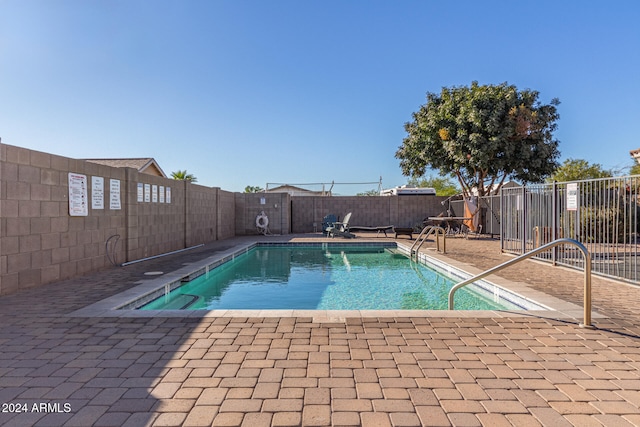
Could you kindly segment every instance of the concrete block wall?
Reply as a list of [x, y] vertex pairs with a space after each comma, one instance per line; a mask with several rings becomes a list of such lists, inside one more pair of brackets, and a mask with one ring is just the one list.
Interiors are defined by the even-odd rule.
[[[139, 173], [135, 170], [129, 168], [129, 188], [135, 198], [128, 203], [128, 242], [127, 261], [140, 259], [184, 248], [186, 244], [186, 187], [188, 183], [151, 175]], [[142, 184], [142, 202], [138, 196], [138, 184]], [[147, 199], [145, 188], [149, 188], [151, 193]], [[170, 200], [167, 202], [167, 189], [170, 193]], [[164, 192], [164, 200], [160, 197], [160, 192]]]
[[[125, 171], [45, 153], [7, 145], [0, 145], [0, 295], [12, 293], [18, 290], [77, 276], [106, 267], [109, 263], [105, 255], [105, 242], [111, 235], [126, 235], [126, 215], [124, 209], [116, 210], [109, 209], [108, 198], [109, 179], [125, 180]], [[89, 212], [88, 216], [69, 216], [68, 172], [86, 175], [91, 186], [91, 176], [105, 177], [105, 205], [103, 209], [92, 209], [90, 194], [87, 201]], [[117, 255], [122, 259], [125, 253], [124, 247], [120, 247]]]
[[235, 193], [235, 235], [255, 235], [259, 234], [255, 222], [257, 217], [263, 210], [269, 219], [268, 228], [272, 234], [291, 234], [291, 229], [290, 225], [291, 217], [291, 196], [287, 193]]
[[233, 192], [223, 191], [225, 190], [218, 190], [217, 235], [219, 240], [230, 238], [235, 236], [235, 223], [236, 211], [235, 196]]
[[322, 219], [329, 214], [333, 214], [342, 219], [348, 212], [352, 213], [350, 224], [364, 226], [380, 226], [393, 225], [399, 227], [411, 227], [421, 222], [425, 217], [438, 215], [444, 210], [440, 202], [447, 198], [436, 196], [375, 196], [319, 197], [292, 197], [292, 223], [291, 228], [293, 233], [304, 233], [316, 231], [321, 231]]
[[234, 193], [222, 190], [216, 187], [206, 187], [190, 183], [184, 182], [187, 197], [186, 246], [192, 246], [217, 240], [227, 239], [235, 236], [235, 200]]
[[[118, 264], [148, 257], [223, 238], [231, 237], [236, 233], [234, 194], [185, 182], [140, 173], [132, 168], [115, 168], [0, 143], [0, 295], [14, 293], [18, 290], [78, 276], [112, 266], [106, 250]], [[69, 173], [85, 175], [87, 179], [87, 198], [88, 210], [86, 216], [71, 216], [69, 210]], [[104, 178], [102, 209], [93, 209], [90, 203], [94, 194], [91, 187], [92, 177]], [[110, 209], [110, 179], [120, 181], [120, 209]], [[150, 191], [149, 200], [145, 199], [144, 189], [147, 184]], [[139, 201], [138, 184], [142, 184], [143, 198]], [[170, 188], [171, 201], [165, 197]]]
[[184, 182], [187, 193], [187, 215], [186, 246], [188, 247], [217, 240], [217, 218], [218, 188], [211, 188], [191, 183]]
[[442, 213], [447, 209], [440, 203], [448, 198], [447, 197], [429, 196], [387, 196], [397, 200], [397, 221], [399, 226], [410, 226], [421, 221], [426, 218], [432, 216], [436, 216]]

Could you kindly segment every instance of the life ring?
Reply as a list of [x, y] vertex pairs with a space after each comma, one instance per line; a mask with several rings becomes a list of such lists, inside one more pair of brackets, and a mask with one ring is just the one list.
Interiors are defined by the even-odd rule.
[[269, 223], [269, 220], [266, 214], [262, 211], [256, 218], [256, 227], [262, 229], [266, 229]]

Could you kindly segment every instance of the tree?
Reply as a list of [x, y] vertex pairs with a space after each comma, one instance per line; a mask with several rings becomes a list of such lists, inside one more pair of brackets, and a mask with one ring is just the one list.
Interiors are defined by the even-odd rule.
[[244, 190], [244, 193], [256, 193], [264, 191], [261, 187], [257, 186], [246, 186]]
[[640, 175], [640, 163], [635, 163], [631, 168], [629, 174], [632, 175]]
[[176, 180], [183, 180], [188, 181], [193, 183], [197, 182], [197, 178], [193, 175], [187, 173], [187, 170], [179, 170], [171, 173], [171, 177]]
[[582, 180], [612, 177], [611, 171], [603, 169], [601, 165], [596, 163], [592, 164], [585, 160], [581, 159], [575, 159], [569, 158], [546, 180], [550, 182], [556, 181], [561, 182]]
[[556, 107], [560, 102], [555, 98], [546, 106], [538, 101], [539, 92], [530, 90], [518, 91], [515, 86], [504, 83], [497, 85], [480, 85], [473, 81], [470, 87], [443, 88], [440, 94], [427, 93], [427, 103], [413, 114], [413, 121], [405, 124], [407, 135], [395, 155], [399, 160], [403, 174], [414, 177], [423, 176], [427, 168], [438, 170], [442, 176], [451, 175], [456, 177], [465, 195], [469, 195], [474, 187], [479, 195], [485, 195], [493, 190], [496, 195], [507, 177], [523, 182], [541, 182], [558, 167], [558, 141], [553, 138], [553, 133], [557, 127], [556, 122], [559, 118]]
[[364, 192], [356, 193], [356, 196], [379, 196], [381, 192], [376, 189], [372, 189]]
[[426, 187], [435, 188], [437, 196], [450, 196], [455, 195], [460, 193], [461, 191], [449, 178], [443, 177], [436, 177], [430, 176], [426, 178], [415, 178], [413, 177], [408, 180], [408, 186], [417, 187]]

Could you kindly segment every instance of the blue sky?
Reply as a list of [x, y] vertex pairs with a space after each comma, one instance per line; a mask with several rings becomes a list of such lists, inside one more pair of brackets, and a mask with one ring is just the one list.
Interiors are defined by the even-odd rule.
[[[371, 182], [382, 176], [384, 188], [407, 183], [394, 156], [405, 135], [403, 126], [425, 101], [426, 92], [438, 92], [445, 86], [506, 83], [539, 91], [541, 103], [560, 98], [558, 130], [562, 158], [581, 158], [618, 171], [633, 164], [629, 151], [640, 147], [637, 131], [640, 117], [640, 3], [635, 0], [601, 1], [331, 1], [232, 0], [227, 1], [45, 0], [0, 0], [0, 137], [4, 143], [76, 158], [154, 157], [167, 174], [183, 168], [197, 177], [199, 184], [240, 192], [249, 184], [264, 187], [266, 183]], [[350, 194], [377, 186], [335, 186], [337, 193]]]

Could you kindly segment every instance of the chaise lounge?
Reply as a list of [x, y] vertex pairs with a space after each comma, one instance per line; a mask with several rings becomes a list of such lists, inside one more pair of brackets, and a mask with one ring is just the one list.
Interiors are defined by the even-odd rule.
[[393, 229], [395, 233], [395, 238], [398, 238], [399, 235], [404, 235], [408, 236], [410, 240], [412, 240], [413, 228], [409, 227], [393, 227]]
[[376, 232], [378, 236], [381, 232], [384, 233], [384, 236], [387, 237], [387, 231], [392, 229], [395, 228], [391, 225], [387, 226], [374, 226], [376, 227], [368, 226], [357, 226], [349, 227], [349, 230], [353, 232], [363, 231], [366, 232]]

